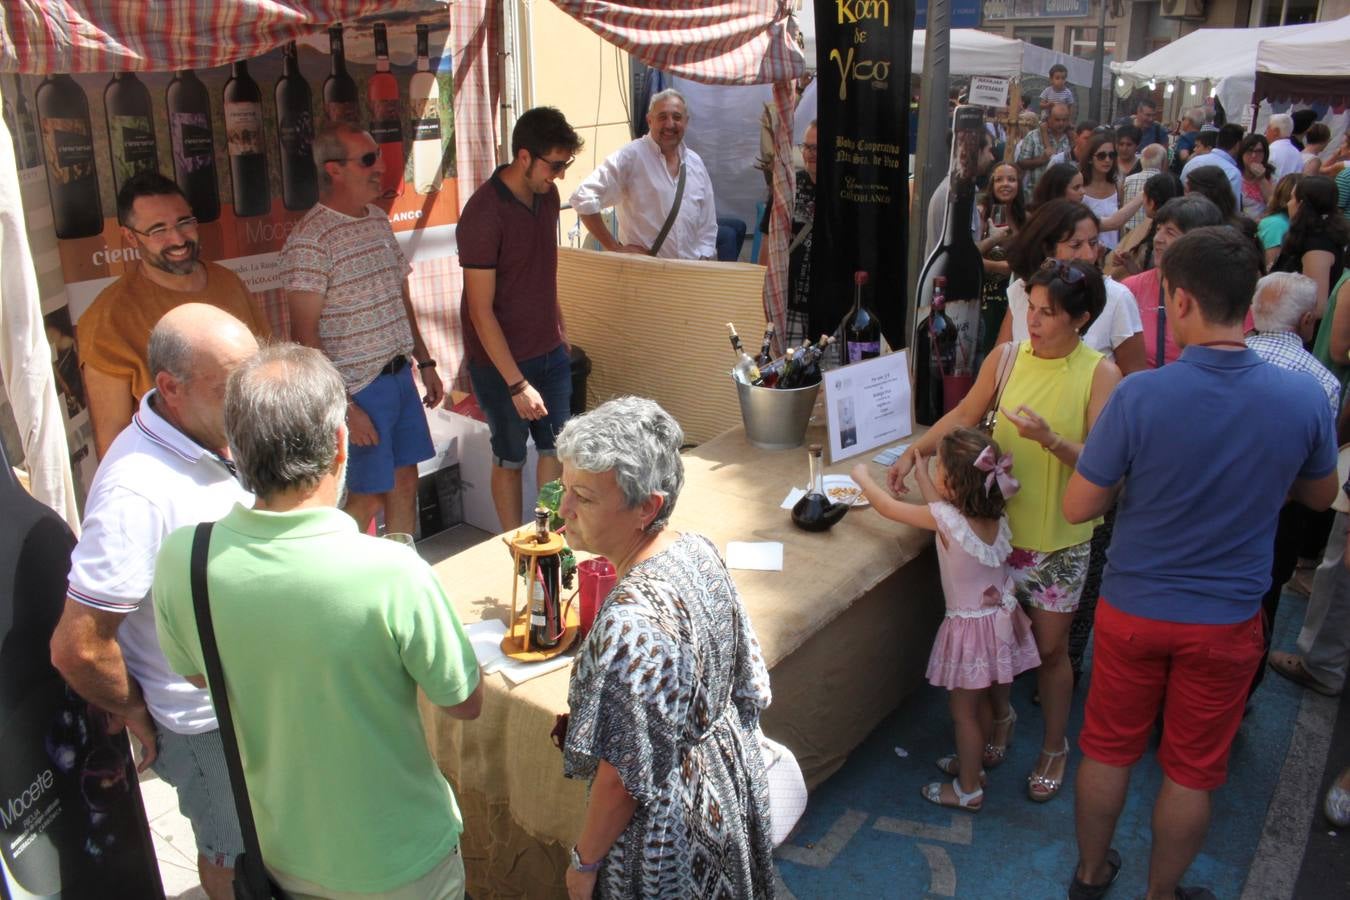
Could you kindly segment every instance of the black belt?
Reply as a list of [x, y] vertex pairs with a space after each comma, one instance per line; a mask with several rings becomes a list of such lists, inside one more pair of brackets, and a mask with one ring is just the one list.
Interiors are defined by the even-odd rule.
[[399, 373], [409, 365], [409, 358], [403, 355], [399, 355], [394, 358], [380, 370], [380, 375], [393, 375]]

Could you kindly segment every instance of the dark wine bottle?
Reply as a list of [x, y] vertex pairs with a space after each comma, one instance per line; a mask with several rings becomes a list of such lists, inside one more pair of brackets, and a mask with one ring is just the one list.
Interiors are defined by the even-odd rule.
[[231, 77], [224, 86], [224, 113], [233, 192], [233, 208], [236, 217], [256, 216], [270, 211], [271, 203], [262, 115], [261, 92], [255, 80], [248, 74], [246, 61], [240, 60], [233, 63]]
[[[960, 106], [955, 110], [947, 208], [941, 239], [925, 263], [918, 281], [917, 301], [920, 309], [932, 307], [939, 277], [945, 278], [942, 294], [945, 304], [944, 313], [951, 325], [954, 344], [970, 341], [961, 331], [963, 323], [972, 323], [978, 315], [983, 286], [983, 262], [971, 230], [984, 120], [983, 110], [974, 106]], [[937, 358], [930, 357], [928, 367], [918, 367], [918, 403], [921, 421], [940, 415], [945, 403], [942, 399], [942, 371]], [[973, 348], [960, 347], [945, 375], [969, 374], [959, 368], [973, 357]], [[932, 327], [920, 322], [919, 334]]]
[[[536, 575], [531, 591], [530, 632], [530, 646], [541, 649], [549, 649], [557, 645], [564, 630], [561, 623], [561, 560], [557, 554], [538, 557]], [[540, 507], [535, 510], [536, 543], [547, 543], [550, 538], [548, 526], [551, 514], [547, 508]]]
[[21, 147], [20, 136], [20, 130], [15, 105], [6, 94], [3, 105], [3, 117], [5, 125], [9, 131], [13, 142], [16, 164], [19, 169], [27, 168]]
[[119, 192], [125, 182], [138, 173], [158, 171], [157, 145], [151, 97], [144, 83], [132, 72], [122, 72], [114, 75], [103, 93], [110, 144], [115, 191]]
[[755, 359], [756, 365], [760, 367], [768, 365], [772, 360], [772, 344], [775, 333], [775, 328], [773, 323], [767, 323], [763, 337], [760, 352]]
[[15, 100], [15, 114], [18, 131], [16, 135], [16, 151], [21, 159], [20, 168], [30, 168], [42, 164], [42, 154], [36, 125], [19, 77], [16, 73], [13, 77]]
[[388, 41], [385, 25], [377, 23], [373, 27], [376, 57], [376, 72], [368, 82], [367, 93], [370, 115], [370, 134], [379, 147], [384, 164], [384, 171], [381, 182], [382, 197], [389, 198], [402, 195], [404, 187], [404, 152], [399, 87], [396, 78], [391, 74], [388, 53]]
[[824, 484], [824, 469], [822, 457], [822, 447], [819, 443], [808, 446], [809, 472], [809, 482], [805, 494], [794, 506], [791, 513], [791, 519], [797, 527], [810, 532], [818, 532], [827, 530], [843, 518], [849, 508], [849, 504], [832, 502], [825, 493]]
[[934, 288], [930, 303], [930, 313], [928, 321], [928, 333], [931, 344], [930, 348], [931, 358], [936, 361], [941, 374], [955, 374], [957, 358], [958, 333], [955, 325], [947, 313], [946, 288], [947, 280], [946, 276], [937, 276], [934, 280]]
[[285, 45], [283, 51], [283, 73], [275, 85], [280, 168], [283, 203], [286, 209], [298, 211], [310, 209], [318, 200], [317, 172], [312, 153], [314, 132], [312, 93], [299, 68], [297, 44], [293, 41]]
[[868, 281], [868, 274], [864, 271], [858, 271], [854, 273], [855, 296], [854, 303], [845, 321], [845, 341], [846, 363], [852, 363], [879, 356], [881, 351], [881, 327], [876, 315], [864, 298], [864, 288]]
[[209, 91], [191, 68], [178, 72], [167, 88], [166, 105], [170, 131], [176, 181], [186, 196], [196, 218], [203, 224], [219, 219], [220, 205]]
[[326, 121], [330, 124], [345, 122], [359, 126], [359, 95], [356, 83], [347, 71], [343, 38], [343, 26], [339, 24], [329, 28], [331, 72], [323, 85], [324, 108]]
[[55, 74], [46, 78], [38, 88], [36, 99], [47, 166], [47, 176], [56, 236], [61, 240], [99, 235], [103, 230], [104, 221], [96, 167], [93, 137], [87, 98], [82, 88], [67, 74]]

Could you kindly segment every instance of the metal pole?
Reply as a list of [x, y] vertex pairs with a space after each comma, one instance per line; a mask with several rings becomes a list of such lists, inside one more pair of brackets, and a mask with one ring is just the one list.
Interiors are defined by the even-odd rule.
[[927, 239], [926, 228], [927, 202], [948, 170], [949, 139], [947, 134], [950, 115], [948, 104], [948, 87], [950, 68], [950, 0], [928, 0], [922, 88], [919, 115], [919, 133], [916, 148], [914, 187], [914, 201], [910, 209], [910, 243], [908, 249], [908, 278], [909, 300], [906, 317], [906, 334], [912, 346], [916, 321], [917, 281], [923, 266]]
[[1089, 112], [1089, 119], [1102, 124], [1103, 98], [1103, 89], [1105, 30], [1108, 0], [1099, 0], [1100, 10], [1095, 49], [1096, 55], [1093, 66], [1093, 85], [1090, 97]]

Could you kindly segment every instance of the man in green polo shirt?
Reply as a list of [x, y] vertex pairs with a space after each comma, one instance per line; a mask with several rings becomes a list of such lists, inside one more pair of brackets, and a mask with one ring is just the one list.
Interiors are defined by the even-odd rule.
[[[292, 343], [267, 348], [233, 374], [227, 385], [225, 426], [240, 479], [258, 498], [253, 509], [238, 506], [213, 527], [207, 580], [214, 625], [264, 863], [284, 889], [311, 897], [461, 898], [464, 876], [458, 845], [462, 824], [453, 793], [427, 749], [418, 710], [417, 689], [455, 718], [473, 719], [481, 708], [478, 664], [460, 622], [432, 570], [405, 546], [363, 535], [337, 505], [347, 457], [346, 395], [341, 377], [321, 353]], [[193, 528], [171, 533], [160, 552], [153, 591], [160, 642], [171, 667], [195, 683], [206, 686], [188, 573]]]

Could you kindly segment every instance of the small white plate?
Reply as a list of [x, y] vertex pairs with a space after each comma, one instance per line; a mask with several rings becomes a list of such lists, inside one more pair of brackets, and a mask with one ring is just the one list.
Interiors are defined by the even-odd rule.
[[866, 507], [870, 505], [858, 484], [849, 476], [840, 474], [832, 475], [825, 475], [823, 481], [827, 497], [833, 502], [848, 502], [848, 495], [853, 494], [852, 507]]

